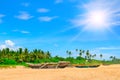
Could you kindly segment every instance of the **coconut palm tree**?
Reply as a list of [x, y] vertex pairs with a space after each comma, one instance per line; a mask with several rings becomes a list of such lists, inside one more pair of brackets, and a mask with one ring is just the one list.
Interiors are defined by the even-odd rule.
[[108, 57], [112, 60], [113, 58], [113, 56]]
[[114, 55], [113, 60], [116, 60], [116, 57]]
[[19, 54], [22, 54], [22, 48], [19, 48], [19, 52], [18, 50]]
[[83, 52], [82, 50], [78, 50], [80, 51], [79, 54], [80, 58], [82, 56]]
[[50, 52], [48, 50], [46, 54], [49, 59], [51, 56]]
[[24, 49], [24, 54], [28, 55], [28, 53], [29, 53], [27, 48]]
[[66, 53], [68, 54], [69, 51], [67, 49]]
[[96, 56], [96, 54], [92, 55], [92, 56], [93, 60]]
[[69, 59], [71, 57], [72, 53], [71, 51], [67, 51], [65, 52], [69, 55]]
[[89, 58], [90, 53], [88, 49], [86, 52], [86, 56], [88, 60]]
[[101, 53], [100, 56], [101, 60], [103, 56]]
[[78, 52], [78, 49], [76, 49], [76, 52]]

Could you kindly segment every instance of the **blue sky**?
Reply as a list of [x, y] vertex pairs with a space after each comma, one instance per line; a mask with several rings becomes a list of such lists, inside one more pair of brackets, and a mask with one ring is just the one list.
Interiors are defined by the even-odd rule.
[[16, 49], [20, 47], [27, 48], [30, 50], [35, 48], [45, 50], [45, 51], [49, 50], [52, 54], [52, 55], [67, 56], [66, 51], [67, 50], [71, 50], [73, 53], [74, 51], [73, 56], [77, 56], [76, 52], [75, 54], [75, 49], [81, 49], [85, 50], [89, 49], [92, 54], [98, 54], [98, 55], [102, 53], [105, 59], [109, 59], [107, 58], [112, 55], [118, 57], [120, 57], [120, 31], [120, 12], [119, 5], [120, 1], [118, 0], [0, 0], [0, 28], [1, 26], [0, 33], [0, 47], [1, 49], [7, 47], [11, 48], [12, 49]]

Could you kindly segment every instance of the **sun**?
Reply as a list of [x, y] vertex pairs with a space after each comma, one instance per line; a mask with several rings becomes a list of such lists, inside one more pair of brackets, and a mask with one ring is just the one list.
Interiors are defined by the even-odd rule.
[[81, 4], [80, 7], [78, 11], [79, 12], [80, 12], [76, 17], [76, 18], [72, 20], [72, 22], [75, 28], [77, 28], [81, 30], [81, 32], [90, 32], [101, 33], [101, 32], [105, 33], [113, 31], [113, 29], [112, 31], [113, 27], [120, 25], [120, 18], [119, 20], [120, 14], [120, 10], [118, 6], [119, 6], [119, 1], [112, 1], [114, 2], [103, 0], [92, 0], [94, 1], [89, 1], [84, 3], [81, 8]]
[[111, 1], [105, 0], [90, 0], [86, 2], [83, 1], [82, 4], [78, 5], [78, 14], [74, 16], [76, 17], [73, 19], [71, 19], [71, 22], [73, 26], [73, 28], [75, 28], [79, 30], [78, 34], [72, 39], [75, 40], [79, 38], [81, 39], [81, 36], [84, 35], [83, 38], [88, 39], [88, 37], [89, 37], [96, 40], [97, 39], [102, 38], [106, 38], [110, 32], [110, 34], [113, 34], [117, 36], [117, 34], [114, 30], [116, 29], [114, 28], [120, 26], [120, 10], [119, 6], [120, 8], [119, 2], [120, 4], [120, 0], [115, 0]]
[[95, 10], [87, 12], [87, 14], [85, 14], [85, 17], [84, 22], [87, 22], [85, 23], [86, 27], [83, 29], [87, 30], [98, 31], [102, 31], [108, 28], [108, 24], [107, 24], [109, 20], [108, 21], [109, 17], [109, 13], [108, 15], [107, 11], [101, 10]]
[[[92, 11], [94, 12], [90, 12], [88, 15], [88, 19], [90, 23], [91, 24], [99, 26], [100, 25], [104, 24], [104, 21], [105, 23], [107, 16], [105, 15], [107, 14], [102, 11]], [[101, 25], [101, 27], [102, 27], [102, 26]]]

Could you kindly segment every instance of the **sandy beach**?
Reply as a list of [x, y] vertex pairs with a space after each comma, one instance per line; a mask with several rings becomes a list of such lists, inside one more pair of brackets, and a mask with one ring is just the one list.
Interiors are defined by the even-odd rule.
[[97, 68], [72, 68], [56, 69], [33, 69], [21, 67], [20, 66], [16, 68], [8, 69], [0, 69], [0, 80], [120, 80], [120, 65], [112, 65], [108, 66], [101, 66]]

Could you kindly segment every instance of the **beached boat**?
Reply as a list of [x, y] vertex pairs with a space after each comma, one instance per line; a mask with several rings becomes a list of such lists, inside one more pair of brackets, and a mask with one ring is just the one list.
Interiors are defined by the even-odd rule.
[[100, 66], [101, 65], [83, 65], [85, 66], [81, 65], [83, 66], [76, 66], [74, 67], [81, 68], [96, 68]]
[[35, 64], [27, 63], [28, 67], [38, 69], [44, 69], [57, 68], [64, 68], [69, 66], [70, 64], [70, 62], [66, 61], [61, 61], [57, 63], [47, 63], [39, 64]]

